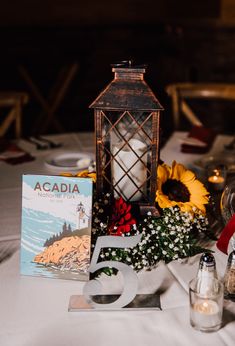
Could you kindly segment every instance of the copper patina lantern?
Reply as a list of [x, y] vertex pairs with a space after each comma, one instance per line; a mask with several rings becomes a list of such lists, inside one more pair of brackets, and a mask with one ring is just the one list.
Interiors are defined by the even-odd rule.
[[111, 192], [115, 198], [122, 196], [124, 200], [138, 205], [145, 209], [149, 207], [149, 209], [155, 205], [156, 185], [156, 175], [159, 156], [159, 130], [160, 112], [163, 108], [149, 87], [144, 80], [145, 67], [139, 66], [133, 66], [124, 63], [113, 67], [114, 76], [113, 80], [96, 99], [89, 108], [94, 108], [96, 144], [96, 160], [97, 182], [96, 188], [98, 195], [104, 192]]

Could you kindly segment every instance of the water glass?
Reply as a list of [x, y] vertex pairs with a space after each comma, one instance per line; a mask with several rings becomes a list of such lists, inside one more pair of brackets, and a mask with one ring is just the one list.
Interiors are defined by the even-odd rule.
[[[224, 293], [224, 288], [223, 283], [219, 280], [215, 278], [207, 280], [207, 290], [205, 290], [205, 283], [202, 282], [202, 279], [196, 278], [191, 280], [189, 284], [190, 313], [190, 320], [191, 326], [198, 330], [205, 332], [213, 332], [219, 330], [221, 326], [222, 322], [223, 307]], [[203, 291], [201, 289], [203, 283]]]

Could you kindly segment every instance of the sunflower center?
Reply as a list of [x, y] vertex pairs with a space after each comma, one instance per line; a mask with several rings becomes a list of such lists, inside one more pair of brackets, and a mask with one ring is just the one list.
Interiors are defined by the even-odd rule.
[[190, 199], [190, 194], [188, 189], [181, 181], [174, 179], [168, 179], [162, 186], [162, 191], [164, 194], [168, 196], [169, 200], [175, 201], [178, 202], [188, 202]]

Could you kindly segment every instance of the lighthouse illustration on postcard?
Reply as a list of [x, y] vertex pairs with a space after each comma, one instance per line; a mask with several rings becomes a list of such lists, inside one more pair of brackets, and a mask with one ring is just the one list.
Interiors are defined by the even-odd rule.
[[86, 178], [39, 175], [27, 175], [22, 176], [22, 211], [21, 234], [21, 274], [55, 278], [80, 280], [85, 281], [89, 279], [88, 268], [90, 261], [91, 231], [92, 201], [92, 179]]

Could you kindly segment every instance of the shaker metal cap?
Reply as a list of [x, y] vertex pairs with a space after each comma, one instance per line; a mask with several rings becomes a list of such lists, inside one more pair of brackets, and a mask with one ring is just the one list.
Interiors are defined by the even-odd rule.
[[211, 268], [211, 267], [215, 268], [216, 266], [215, 258], [214, 258], [213, 254], [209, 252], [204, 252], [206, 253], [203, 253], [200, 259], [199, 265], [199, 269], [206, 268]]

